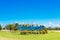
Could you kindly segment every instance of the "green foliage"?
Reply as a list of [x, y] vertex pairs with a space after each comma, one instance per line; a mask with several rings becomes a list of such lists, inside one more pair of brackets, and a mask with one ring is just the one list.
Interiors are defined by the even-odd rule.
[[17, 30], [18, 23], [14, 23], [16, 24], [7, 24], [5, 27], [6, 29], [11, 30]]
[[12, 30], [13, 26], [12, 28], [12, 24], [9, 24], [4, 27], [7, 28], [5, 29]]
[[0, 29], [1, 31], [2, 27], [0, 24]]
[[15, 25], [14, 28], [15, 32], [16, 31], [19, 24], [17, 23], [13, 24]]

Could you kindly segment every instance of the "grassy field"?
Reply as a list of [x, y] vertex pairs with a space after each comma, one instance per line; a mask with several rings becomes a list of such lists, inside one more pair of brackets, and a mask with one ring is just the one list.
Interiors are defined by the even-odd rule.
[[49, 31], [48, 34], [34, 34], [24, 35], [20, 35], [19, 32], [6, 32], [0, 31], [0, 40], [60, 40], [60, 32], [55, 32]]

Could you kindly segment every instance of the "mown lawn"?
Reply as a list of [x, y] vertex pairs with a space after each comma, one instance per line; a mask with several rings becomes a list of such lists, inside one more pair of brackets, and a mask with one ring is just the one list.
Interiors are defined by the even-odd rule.
[[[14, 39], [17, 40], [60, 40], [60, 32], [55, 32], [49, 31], [48, 34], [34, 34], [24, 35], [20, 35], [19, 32], [6, 32], [0, 31], [0, 40], [1, 38], [5, 38], [9, 40], [10, 40], [12, 38], [14, 40]], [[8, 39], [9, 37], [10, 39]]]

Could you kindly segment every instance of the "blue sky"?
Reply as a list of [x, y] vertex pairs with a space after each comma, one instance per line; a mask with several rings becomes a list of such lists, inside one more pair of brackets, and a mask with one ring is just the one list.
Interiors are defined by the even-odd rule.
[[60, 0], [0, 0], [0, 22], [1, 24], [14, 23], [16, 21], [17, 21], [21, 23], [23, 22], [27, 23], [31, 23], [32, 19], [36, 24], [48, 24], [49, 22], [53, 22], [55, 24], [60, 24]]

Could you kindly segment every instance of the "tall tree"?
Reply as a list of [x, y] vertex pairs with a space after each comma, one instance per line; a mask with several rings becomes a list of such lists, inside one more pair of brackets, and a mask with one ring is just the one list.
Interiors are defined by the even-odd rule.
[[12, 24], [7, 24], [5, 27], [6, 29], [11, 30], [12, 30]]
[[0, 24], [0, 29], [1, 31], [2, 27]]
[[19, 24], [17, 23], [15, 23], [14, 30], [16, 31]]
[[12, 24], [7, 24], [5, 27], [6, 29], [11, 30], [17, 30], [18, 24], [19, 23], [16, 23]]

